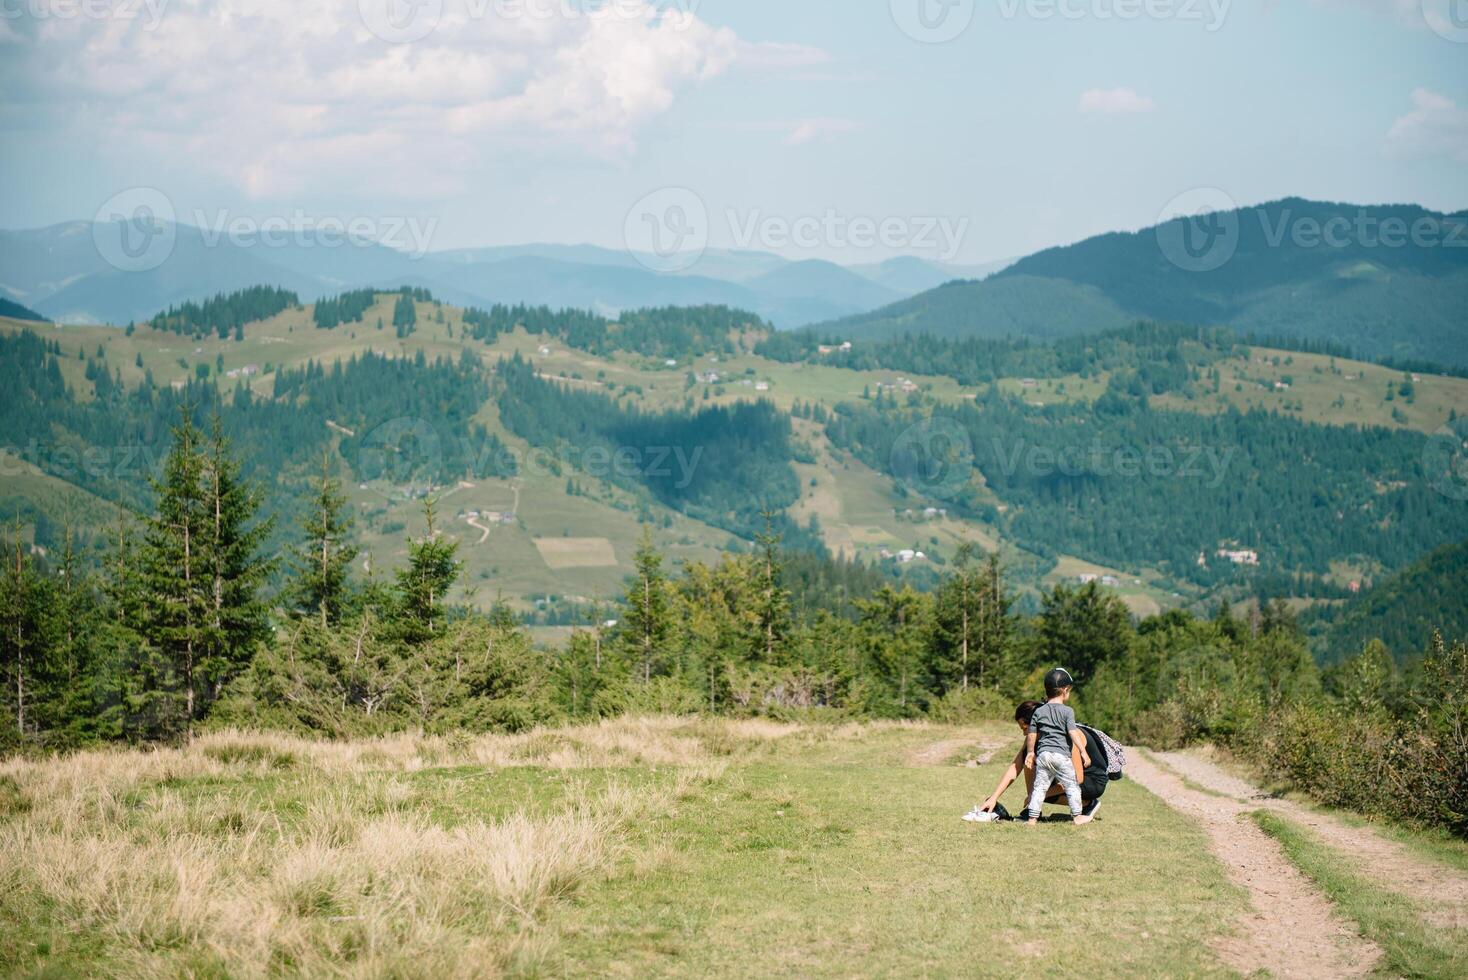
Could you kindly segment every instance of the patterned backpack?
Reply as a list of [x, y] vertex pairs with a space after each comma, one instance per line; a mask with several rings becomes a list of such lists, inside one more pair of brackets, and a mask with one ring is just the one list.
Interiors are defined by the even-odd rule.
[[1126, 762], [1125, 752], [1122, 746], [1110, 736], [1096, 728], [1082, 725], [1081, 729], [1093, 736], [1102, 747], [1106, 757], [1108, 781], [1115, 781], [1123, 779]]

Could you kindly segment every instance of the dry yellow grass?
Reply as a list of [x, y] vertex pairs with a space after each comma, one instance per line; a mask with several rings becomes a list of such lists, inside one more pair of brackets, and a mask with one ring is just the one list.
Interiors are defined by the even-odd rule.
[[[57, 934], [72, 937], [89, 971], [118, 976], [196, 975], [489, 976], [529, 968], [545, 954], [536, 927], [547, 907], [590, 878], [609, 873], [626, 851], [624, 828], [673, 805], [693, 785], [721, 774], [727, 757], [797, 733], [800, 728], [757, 721], [711, 722], [668, 719], [626, 719], [602, 724], [508, 736], [442, 738], [408, 735], [358, 742], [316, 742], [282, 735], [229, 732], [206, 735], [179, 749], [90, 751], [47, 760], [11, 759], [0, 765], [0, 932], [44, 915], [49, 945]], [[674, 770], [672, 781], [633, 787], [611, 782], [595, 793], [573, 793], [555, 812], [443, 823], [413, 804], [412, 774], [426, 768], [467, 767], [494, 769], [532, 766], [560, 770], [639, 766]], [[307, 803], [304, 813], [285, 819], [267, 796], [251, 807], [226, 793], [208, 793], [209, 780], [268, 782], [284, 773]], [[30, 957], [22, 941], [0, 939], [0, 973], [22, 968]]]

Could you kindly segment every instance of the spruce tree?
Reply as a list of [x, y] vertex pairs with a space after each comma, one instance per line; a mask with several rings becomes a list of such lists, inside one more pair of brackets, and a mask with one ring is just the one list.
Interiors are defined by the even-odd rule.
[[782, 652], [791, 630], [790, 593], [782, 586], [781, 575], [783, 568], [779, 548], [783, 537], [773, 530], [773, 514], [767, 511], [762, 513], [764, 529], [756, 538], [758, 549], [756, 604], [755, 612], [758, 624], [758, 648], [764, 663], [774, 663]]
[[99, 666], [96, 656], [101, 605], [95, 579], [87, 571], [77, 554], [72, 522], [69, 515], [64, 525], [62, 545], [57, 559], [54, 598], [51, 609], [55, 642], [56, 700], [56, 724], [66, 727], [74, 737], [95, 731], [99, 706], [94, 698]]
[[[24, 740], [37, 723], [35, 708], [43, 648], [38, 620], [41, 583], [26, 548], [18, 518], [4, 540], [4, 570], [0, 577], [0, 665], [5, 671], [6, 693], [14, 742]], [[0, 746], [12, 739], [0, 739]]]
[[106, 558], [102, 589], [103, 607], [99, 617], [97, 655], [92, 678], [93, 697], [99, 709], [91, 724], [92, 731], [109, 736], [147, 734], [135, 709], [143, 693], [140, 682], [144, 666], [152, 662], [152, 655], [140, 630], [147, 619], [147, 581], [141, 563], [133, 526], [124, 518], [119, 520], [114, 533], [114, 542]]
[[259, 557], [258, 550], [273, 523], [269, 519], [253, 523], [261, 502], [256, 489], [241, 478], [239, 465], [232, 456], [217, 412], [211, 423], [211, 435], [203, 458], [202, 479], [206, 511], [202, 552], [209, 581], [209, 612], [200, 669], [207, 686], [202, 689], [209, 703], [220, 694], [225, 684], [249, 663], [257, 644], [268, 636], [267, 609], [260, 591], [274, 563]]
[[139, 559], [144, 590], [138, 632], [145, 640], [131, 685], [129, 707], [145, 736], [161, 736], [176, 733], [197, 718], [200, 705], [201, 662], [206, 655], [206, 630], [210, 621], [212, 584], [205, 552], [207, 536], [207, 506], [203, 481], [204, 460], [200, 452], [201, 435], [193, 423], [188, 406], [180, 406], [180, 423], [172, 430], [173, 441], [160, 478], [151, 481], [156, 497], [155, 513], [147, 519]]
[[345, 511], [346, 497], [341, 493], [340, 483], [331, 476], [328, 455], [323, 454], [321, 475], [310, 507], [302, 519], [302, 528], [306, 536], [305, 543], [297, 550], [295, 593], [300, 607], [319, 616], [322, 629], [340, 622], [347, 600], [349, 566], [360, 551], [347, 540], [354, 521]]
[[444, 599], [459, 575], [461, 564], [456, 558], [458, 543], [444, 538], [436, 526], [435, 501], [425, 497], [424, 506], [426, 533], [422, 539], [409, 542], [409, 562], [407, 567], [397, 571], [398, 605], [398, 625], [404, 639], [411, 643], [421, 643], [430, 639], [441, 629]]
[[934, 671], [945, 688], [967, 690], [971, 682], [983, 687], [986, 675], [1000, 665], [1006, 651], [1012, 626], [1009, 615], [1011, 600], [1004, 594], [997, 556], [991, 555], [981, 567], [975, 563], [976, 547], [970, 542], [963, 542], [956, 551], [953, 574], [944, 579], [937, 592], [934, 637]]
[[404, 293], [399, 295], [394, 307], [393, 322], [394, 326], [399, 328], [399, 336], [406, 336], [414, 331], [417, 320], [415, 303], [409, 295]]
[[664, 652], [671, 629], [671, 624], [665, 576], [661, 569], [662, 557], [654, 547], [650, 528], [644, 524], [641, 540], [634, 556], [635, 571], [625, 599], [625, 627], [623, 634], [629, 657], [645, 682], [649, 681]]

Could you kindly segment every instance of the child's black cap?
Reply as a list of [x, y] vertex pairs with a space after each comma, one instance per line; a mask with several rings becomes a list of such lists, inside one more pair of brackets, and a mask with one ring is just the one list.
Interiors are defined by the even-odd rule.
[[1057, 691], [1063, 688], [1074, 686], [1074, 680], [1067, 670], [1058, 667], [1045, 674], [1044, 684], [1047, 691]]

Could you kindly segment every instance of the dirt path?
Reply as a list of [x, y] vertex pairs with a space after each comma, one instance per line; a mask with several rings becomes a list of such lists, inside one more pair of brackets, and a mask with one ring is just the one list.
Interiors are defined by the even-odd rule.
[[1254, 910], [1239, 923], [1238, 934], [1215, 943], [1214, 950], [1226, 964], [1246, 975], [1262, 970], [1287, 978], [1329, 978], [1362, 976], [1370, 972], [1381, 953], [1378, 947], [1363, 938], [1337, 915], [1332, 904], [1288, 859], [1278, 844], [1249, 820], [1246, 813], [1258, 808], [1228, 797], [1213, 796], [1188, 787], [1179, 776], [1154, 763], [1139, 750], [1128, 750], [1128, 776], [1177, 810], [1198, 820], [1209, 836], [1215, 856], [1225, 865], [1232, 881], [1248, 892]]
[[1290, 800], [1268, 797], [1260, 788], [1232, 774], [1207, 759], [1191, 753], [1157, 753], [1157, 758], [1177, 773], [1199, 785], [1246, 804], [1252, 809], [1267, 808], [1314, 832], [1322, 842], [1346, 854], [1358, 870], [1369, 874], [1373, 881], [1418, 903], [1425, 919], [1440, 928], [1468, 928], [1468, 874], [1414, 855], [1407, 847], [1378, 835], [1370, 828], [1355, 826]]
[[906, 760], [910, 766], [928, 767], [941, 765], [965, 749], [975, 748], [977, 752], [975, 761], [979, 764], [985, 764], [992, 758], [993, 752], [1003, 743], [976, 738], [942, 740], [920, 746], [908, 752]]
[[465, 520], [468, 525], [482, 532], [480, 539], [474, 544], [479, 545], [484, 544], [489, 538], [491, 534], [491, 528], [478, 522], [477, 518], [470, 517]]

